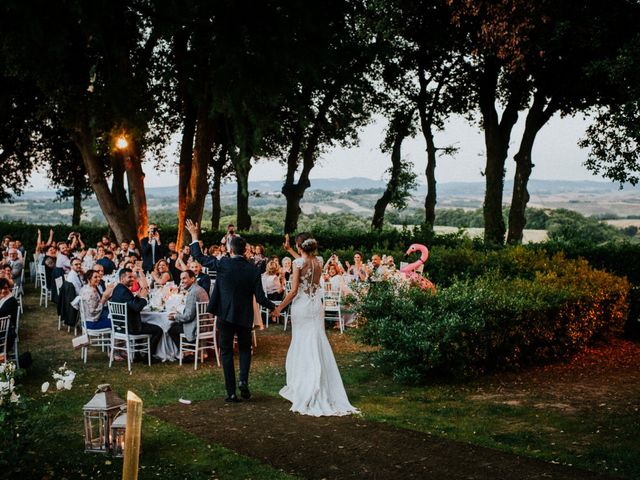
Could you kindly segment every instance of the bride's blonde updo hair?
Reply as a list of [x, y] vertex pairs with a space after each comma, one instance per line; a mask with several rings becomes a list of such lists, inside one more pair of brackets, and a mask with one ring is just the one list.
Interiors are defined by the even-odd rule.
[[318, 246], [318, 242], [314, 239], [312, 238], [308, 238], [302, 242], [300, 246], [303, 252], [308, 253], [306, 254], [311, 254], [317, 251]]

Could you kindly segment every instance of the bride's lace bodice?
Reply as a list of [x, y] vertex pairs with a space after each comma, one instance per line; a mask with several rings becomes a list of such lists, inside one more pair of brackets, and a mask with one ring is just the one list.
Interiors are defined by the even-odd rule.
[[298, 296], [302, 293], [309, 297], [315, 297], [320, 288], [320, 281], [322, 273], [322, 262], [316, 258], [312, 260], [306, 260], [303, 258], [299, 258], [293, 261], [293, 266], [299, 270]]

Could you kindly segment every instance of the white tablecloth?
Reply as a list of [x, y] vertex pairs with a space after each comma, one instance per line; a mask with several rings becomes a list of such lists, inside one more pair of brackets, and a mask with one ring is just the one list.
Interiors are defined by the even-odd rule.
[[169, 312], [163, 312], [142, 310], [141, 315], [141, 322], [153, 324], [161, 327], [163, 331], [163, 335], [156, 350], [153, 354], [162, 361], [176, 361], [178, 358], [179, 350], [171, 338], [167, 333], [174, 323], [169, 318]]

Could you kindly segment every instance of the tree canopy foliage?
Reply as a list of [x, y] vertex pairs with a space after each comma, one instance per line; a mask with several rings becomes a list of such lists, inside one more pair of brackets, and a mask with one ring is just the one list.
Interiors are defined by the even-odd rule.
[[[233, 175], [237, 182], [237, 222], [239, 229], [250, 229], [248, 178], [255, 161], [270, 161], [282, 165], [282, 192], [287, 200], [283, 229], [289, 233], [299, 228], [300, 206], [317, 159], [330, 147], [356, 145], [360, 128], [376, 116], [387, 120], [386, 137], [380, 147], [389, 155], [388, 186], [379, 200], [371, 227], [381, 229], [387, 205], [401, 206], [414, 179], [401, 150], [403, 139], [421, 134], [425, 143], [424, 169], [428, 183], [423, 220], [426, 226], [435, 224], [437, 157], [456, 150], [439, 142], [439, 133], [452, 115], [461, 115], [483, 128], [486, 149], [484, 217], [485, 241], [496, 244], [509, 243], [519, 243], [527, 223], [528, 181], [534, 167], [532, 152], [537, 134], [553, 116], [595, 112], [595, 119], [580, 145], [589, 148], [588, 168], [615, 181], [637, 183], [639, 176], [640, 35], [635, 21], [640, 15], [640, 5], [634, 0], [614, 0], [610, 2], [498, 0], [419, 0], [299, 2], [291, 0], [252, 3], [167, 0], [64, 1], [60, 2], [6, 0], [0, 7], [0, 170], [5, 187], [0, 193], [1, 202], [22, 191], [33, 168], [45, 166], [53, 183], [79, 201], [91, 188], [118, 240], [144, 236], [147, 220], [144, 172], [151, 160], [178, 168], [179, 197], [178, 224], [189, 218], [202, 220], [206, 195], [214, 197], [213, 223], [220, 222], [220, 208], [215, 196], [223, 178]], [[511, 155], [517, 166], [508, 219], [503, 218], [504, 164]], [[178, 161], [161, 158], [172, 134], [180, 134], [181, 142]], [[514, 127], [521, 115], [525, 117], [525, 129], [512, 152]], [[128, 141], [127, 148], [114, 149], [114, 141], [122, 135]], [[182, 226], [177, 241], [183, 242]]]

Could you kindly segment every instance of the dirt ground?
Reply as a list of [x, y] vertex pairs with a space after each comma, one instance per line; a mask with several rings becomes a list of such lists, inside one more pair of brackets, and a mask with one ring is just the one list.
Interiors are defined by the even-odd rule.
[[569, 413], [583, 413], [593, 410], [605, 408], [620, 413], [640, 413], [640, 343], [617, 338], [608, 344], [588, 349], [573, 357], [570, 362], [533, 368], [519, 373], [501, 374], [489, 377], [482, 387], [478, 389], [478, 395], [511, 404], [530, 403], [530, 398], [536, 398], [534, 406], [556, 408]]
[[400, 429], [352, 417], [332, 417], [314, 418], [289, 413], [287, 402], [272, 397], [258, 396], [250, 401], [235, 405], [229, 405], [218, 399], [188, 405], [173, 405], [148, 412], [166, 421], [172, 422], [207, 441], [218, 443], [241, 454], [255, 458], [293, 475], [309, 479], [541, 479], [586, 479], [609, 478], [595, 473], [561, 466], [436, 437], [414, 431]]
[[[207, 441], [213, 442], [302, 478], [315, 479], [547, 479], [575, 479], [610, 478], [595, 473], [548, 463], [365, 420], [357, 417], [335, 417], [313, 418], [290, 413], [287, 401], [258, 393], [251, 401], [236, 405], [228, 405], [217, 399], [187, 405], [175, 404], [148, 412], [166, 421], [172, 422]], [[588, 350], [575, 357], [570, 363], [534, 368], [518, 374], [502, 374], [487, 378], [474, 394], [481, 398], [509, 404], [531, 403], [542, 408], [557, 408], [569, 414], [605, 408], [620, 412], [637, 412], [640, 407], [640, 344], [623, 340], [618, 340], [609, 345]]]

